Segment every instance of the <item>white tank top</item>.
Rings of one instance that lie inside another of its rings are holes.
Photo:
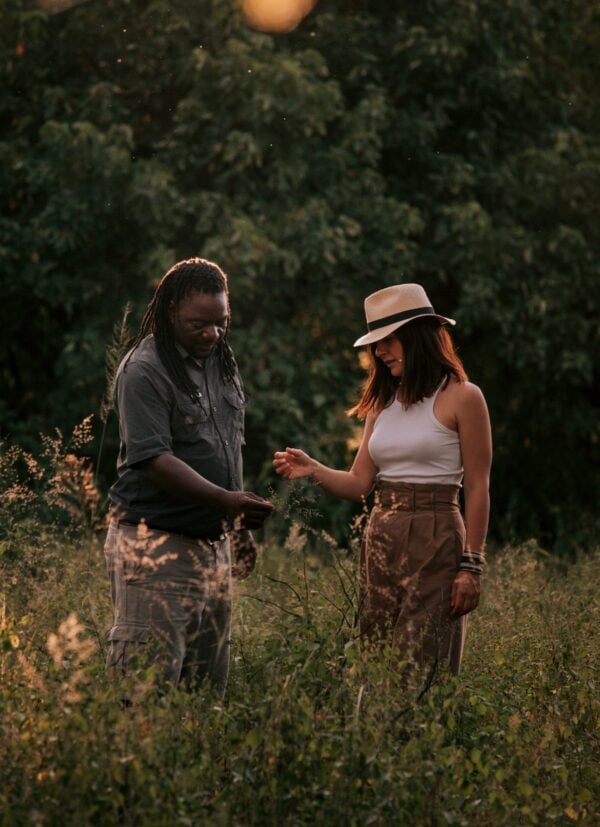
[[[371,458],[378,469],[378,478],[382,480],[415,483],[460,484],[463,476],[463,468],[459,437],[458,433],[441,424],[434,415],[434,405],[439,389],[433,395],[406,408],[396,399],[377,416],[368,446]]]

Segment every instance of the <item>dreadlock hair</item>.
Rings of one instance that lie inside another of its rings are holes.
[[[404,371],[402,380],[403,402],[405,409],[433,394],[443,381],[445,388],[452,377],[461,382],[467,381],[468,377],[457,353],[450,335],[444,326],[436,319],[424,317],[416,319],[398,328],[394,333],[401,343],[404,351]],[[371,409],[376,415],[387,406],[396,393],[399,381],[390,375],[389,370],[376,355],[377,342],[368,346],[369,371],[359,402],[346,413],[364,419]]]
[[[197,402],[197,389],[185,368],[184,362],[177,348],[168,314],[169,307],[172,301],[176,306],[193,293],[201,293],[213,295],[225,292],[229,307],[229,295],[227,277],[220,267],[214,263],[200,258],[191,258],[177,263],[167,271],[158,285],[144,315],[140,328],[135,338],[125,366],[144,338],[152,332],[155,338],[158,354],[169,375],[176,386],[191,397],[192,401]],[[242,393],[237,380],[237,368],[233,352],[227,340],[230,324],[230,316],[224,334],[215,347],[220,370],[224,382],[233,384],[241,397]]]

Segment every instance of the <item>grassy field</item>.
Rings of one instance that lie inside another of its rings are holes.
[[[598,824],[598,706],[600,634],[598,587],[600,556],[588,556],[566,566],[551,559],[532,544],[498,553],[489,566],[482,605],[471,621],[463,673],[458,679],[440,673],[425,693],[422,678],[407,687],[385,653],[362,653],[354,638],[354,557],[326,543],[311,552],[299,527],[294,525],[285,546],[264,548],[255,575],[237,585],[232,670],[225,702],[206,690],[192,695],[176,691],[158,698],[149,675],[141,675],[134,688],[138,702],[122,710],[102,668],[111,613],[99,535],[61,541],[40,529],[16,555],[5,555],[1,568],[4,597],[1,624],[0,812],[3,825],[151,824],[156,825],[455,825]]]

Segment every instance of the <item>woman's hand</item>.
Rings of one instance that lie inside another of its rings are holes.
[[[469,613],[477,607],[479,603],[480,593],[480,576],[468,571],[459,571],[456,576],[453,583],[451,599],[451,617],[456,618]]]
[[[274,457],[273,464],[277,473],[288,479],[295,479],[310,476],[315,470],[318,465],[318,463],[302,450],[294,448],[287,448],[283,452],[275,452]]]

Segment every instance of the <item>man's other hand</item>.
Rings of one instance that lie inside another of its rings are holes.
[[[246,529],[239,529],[230,533],[232,568],[232,576],[241,580],[249,576],[254,569],[257,557],[257,547],[251,532]]]
[[[268,516],[275,510],[275,506],[269,501],[250,492],[229,492],[225,507],[228,513],[240,518],[241,528],[252,529],[260,528]]]

